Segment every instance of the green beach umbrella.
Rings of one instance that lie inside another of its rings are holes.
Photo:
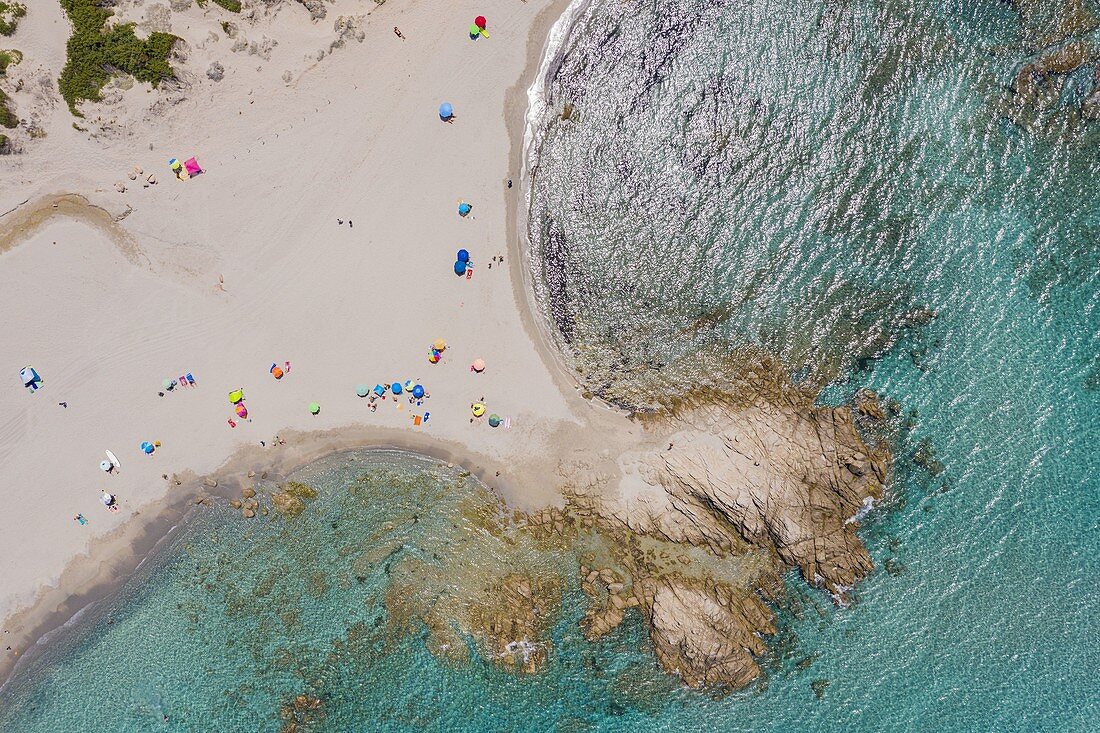
[[[311,402],[309,406],[309,410],[313,415],[317,415],[320,411],[320,405],[315,402]]]
[[[493,414],[488,417],[488,422],[491,427],[498,427],[501,423],[501,418],[497,414]]]
[[[370,389],[367,385],[361,384],[356,387],[356,393],[360,398],[365,397],[370,393]]]

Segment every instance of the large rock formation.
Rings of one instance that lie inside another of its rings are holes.
[[[779,575],[789,567],[798,567],[806,581],[824,588],[841,600],[846,589],[871,571],[873,563],[856,534],[858,513],[882,494],[890,456],[867,449],[856,430],[850,408],[760,405],[736,408],[720,405],[701,407],[684,414],[659,450],[629,454],[620,459],[623,475],[618,496],[608,496],[592,489],[577,492],[572,501],[579,511],[596,516],[600,529],[614,539],[616,560],[626,577],[610,569],[589,572],[581,585],[593,603],[583,623],[588,638],[597,638],[619,625],[628,609],[635,606],[647,623],[660,665],[692,686],[712,685],[743,686],[761,673],[755,658],[765,651],[763,636],[775,632],[773,612],[764,600],[779,593]],[[706,550],[670,563],[660,559],[687,545]],[[643,550],[647,542],[665,549]],[[627,580],[632,590],[623,597]]]

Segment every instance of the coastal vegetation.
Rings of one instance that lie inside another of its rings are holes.
[[[231,12],[238,13],[241,11],[241,5],[240,0],[213,0],[214,3]],[[208,0],[196,0],[199,7],[205,7]]]
[[[20,122],[10,107],[10,98],[0,89],[0,126],[10,129],[16,127]],[[16,50],[0,50],[0,78],[5,78],[8,66],[19,62],[22,58],[22,54]],[[6,137],[0,141],[0,151],[4,150],[8,145]]]
[[[6,36],[10,36],[14,34],[18,25],[19,20],[26,15],[26,7],[22,3],[5,0],[0,0],[0,35]]]
[[[114,12],[103,7],[98,0],[59,0],[74,29],[67,45],[67,60],[59,79],[60,92],[74,115],[82,116],[76,106],[81,100],[96,101],[100,99],[100,91],[110,79],[113,71],[128,74],[155,87],[161,82],[175,76],[167,59],[178,37],[168,33],[153,32],[144,40],[136,36],[133,23],[106,25]]]
[[[9,107],[10,98],[0,89],[0,126],[7,128],[15,128],[18,124],[18,119]]]
[[[7,50],[0,49],[0,77],[3,77],[6,73],[7,68],[11,65],[19,63],[22,59],[22,54],[20,51],[11,49]]]

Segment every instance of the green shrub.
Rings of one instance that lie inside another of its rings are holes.
[[[240,0],[212,0],[218,5],[231,12],[238,13],[241,11],[241,4]],[[205,8],[208,0],[196,0],[197,5],[201,8]]]
[[[0,78],[6,74],[6,70],[10,65],[19,63],[22,59],[22,53],[16,50],[0,50]]]
[[[59,89],[74,116],[82,116],[75,105],[82,100],[99,101],[101,88],[109,81],[112,71],[121,71],[155,87],[162,81],[173,78],[174,73],[167,59],[178,37],[168,33],[154,32],[144,41],[135,35],[133,22],[107,27],[107,21],[113,14],[111,10],[99,6],[96,0],[60,0],[61,4],[74,28],[67,45],[67,60],[59,79]]]
[[[26,7],[22,4],[18,2],[12,2],[8,0],[0,0],[0,35],[9,36],[13,35],[18,25],[18,20],[26,15]]]
[[[0,89],[0,125],[8,129],[17,127],[19,123],[18,119],[8,106],[10,98]]]

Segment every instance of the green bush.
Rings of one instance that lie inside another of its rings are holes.
[[[17,127],[19,123],[18,119],[8,106],[10,98],[0,89],[0,125],[8,129]]]
[[[162,81],[173,78],[174,73],[167,59],[178,37],[168,33],[154,32],[144,41],[135,35],[133,22],[105,27],[113,11],[99,6],[96,0],[60,0],[61,4],[74,28],[67,45],[67,61],[59,79],[59,89],[74,116],[82,116],[76,105],[81,100],[96,101],[100,99],[100,91],[109,80],[113,71],[121,71],[155,87]]]
[[[12,64],[19,63],[22,59],[22,54],[16,50],[0,50],[0,77],[4,76],[8,67]]]
[[[238,13],[241,11],[241,4],[240,0],[212,0],[218,5],[231,12]],[[201,8],[205,8],[208,0],[196,0],[197,5]]]
[[[0,35],[9,36],[13,35],[18,25],[18,20],[26,15],[26,8],[22,3],[5,0],[0,0]]]

